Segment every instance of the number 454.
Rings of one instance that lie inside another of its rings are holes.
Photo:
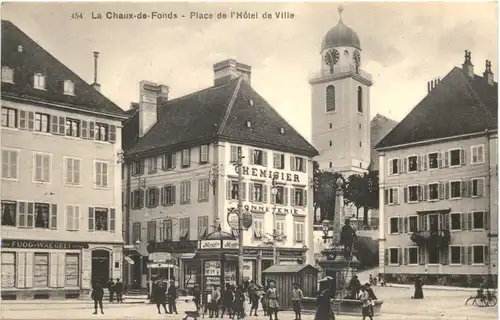
[[[83,13],[72,13],[71,16],[72,19],[83,19]]]

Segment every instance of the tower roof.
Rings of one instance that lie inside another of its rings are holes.
[[[327,32],[322,42],[322,46],[321,51],[325,50],[330,48],[342,46],[347,46],[354,47],[361,50],[360,42],[359,38],[357,34],[354,30],[347,26],[343,23],[341,15],[343,8],[339,7],[340,18],[338,24]]]

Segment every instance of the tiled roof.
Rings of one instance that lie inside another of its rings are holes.
[[[14,84],[2,82],[2,99],[14,99],[18,98],[50,103],[56,103],[85,111],[96,112],[122,118],[126,117],[125,112],[115,104],[87,83],[66,66],[49,53],[12,23],[6,20],[2,20],[1,58],[2,66],[8,66],[14,70]],[[35,72],[46,75],[46,90],[35,89],[33,85]],[[63,84],[65,80],[71,80],[74,84],[74,95],[63,95]],[[22,46],[22,51],[18,50],[18,46]]]
[[[127,150],[127,155],[135,155],[161,148],[175,148],[195,143],[201,140],[221,140],[277,150],[314,157],[318,152],[272,108],[259,94],[254,91],[246,81],[238,78],[225,85],[211,87],[179,98],[168,101],[158,107],[158,121],[135,145]],[[251,128],[246,127],[246,121],[250,121]],[[125,126],[125,131],[132,130]],[[249,101],[253,100],[253,107]],[[281,128],[285,131],[282,135]]]
[[[379,141],[387,135],[398,123],[398,122],[388,118],[378,113],[370,122],[370,136],[371,142],[370,140],[371,150],[371,168],[374,170],[378,170],[378,153],[375,149],[375,147]]]
[[[492,130],[497,130],[498,96],[498,86],[496,82],[492,85],[487,84],[486,80],[476,75],[473,79],[469,79],[462,69],[455,67],[428,94],[398,125],[376,145],[377,149],[442,138],[482,132],[487,129]]]
[[[307,269],[311,269],[315,272],[319,272],[319,270],[315,267],[309,264],[304,264],[300,265],[298,264],[296,265],[273,265],[263,271],[263,273],[298,273],[307,268]]]

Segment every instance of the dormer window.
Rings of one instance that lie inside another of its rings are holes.
[[[74,83],[70,80],[65,80],[64,83],[64,88],[63,88],[65,96],[66,95],[74,95]]]
[[[280,133],[282,134],[286,133],[285,132],[284,128],[280,128]]]
[[[35,73],[34,76],[34,87],[35,89],[46,90],[45,75],[44,75],[40,73]]]
[[[3,82],[14,83],[14,73],[13,69],[7,66],[2,66],[1,71],[1,81]]]
[[[249,99],[249,104],[252,108],[254,105],[254,100],[253,99]]]
[[[18,45],[17,49],[19,53],[20,52],[23,52],[23,46],[22,45]]]
[[[245,125],[249,128],[251,128],[251,122],[247,120],[245,123]]]

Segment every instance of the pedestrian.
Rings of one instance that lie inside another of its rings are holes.
[[[350,281],[348,289],[349,288],[351,292],[351,296],[350,299],[356,300],[358,297],[361,284],[359,280],[357,275],[354,275]]]
[[[267,295],[268,294],[264,293],[261,298],[261,303],[263,310],[264,316],[267,316],[268,314],[268,302]]]
[[[123,303],[123,283],[119,280],[121,279],[117,278],[113,288],[113,290],[116,294],[117,302],[119,303]]]
[[[232,307],[233,307],[234,295],[231,287],[229,283],[227,283],[225,289],[222,293],[222,298],[221,296],[222,304],[222,309],[221,318],[223,318],[226,311],[230,318],[234,317],[233,316]]]
[[[269,288],[266,293],[267,294],[268,304],[268,309],[269,319],[272,320],[272,316],[274,313],[275,319],[276,320],[278,320],[279,303],[278,298],[278,293],[276,288],[275,287],[275,283],[272,279],[269,283]]]
[[[114,288],[114,283],[112,278],[110,278],[107,284],[108,289],[109,293],[109,302],[111,303],[113,302]]]
[[[177,292],[177,288],[176,288],[174,280],[172,280],[170,281],[170,285],[168,288],[167,294],[168,298],[168,302],[169,312],[171,315],[174,311],[176,315],[178,314],[176,306]]]
[[[381,287],[383,287],[387,286],[384,278],[382,274],[380,272],[378,276],[379,277],[379,281],[378,281]]]
[[[215,286],[211,296],[210,306],[209,313],[209,318],[214,318],[212,317],[218,318],[219,316],[219,304],[221,296],[221,294],[218,286]]]
[[[193,300],[195,304],[197,312],[199,312],[200,308],[201,298],[201,292],[200,288],[198,284],[195,284],[193,290]]]
[[[298,283],[294,283],[294,289],[292,290],[292,294],[293,310],[295,314],[295,320],[301,320],[301,310],[303,297],[303,293],[301,289],[300,288]]]
[[[357,237],[356,232],[352,227],[350,224],[350,219],[345,219],[345,225],[341,228],[340,244],[344,246],[344,259],[346,260],[350,260],[352,256],[352,250]]]
[[[94,310],[93,314],[97,314],[97,309],[99,305],[99,307],[101,311],[101,314],[104,314],[103,309],[103,303],[104,291],[100,283],[97,281],[94,285],[91,295],[92,300],[93,298],[94,304]]]
[[[413,299],[422,299],[424,298],[423,293],[422,286],[423,288],[423,282],[421,278],[417,276],[415,282],[414,286],[415,288]]]
[[[333,295],[332,291],[330,289],[330,284],[333,278],[327,277],[319,281],[320,289],[317,295],[317,306],[315,315],[314,320],[335,320],[335,316],[331,306],[331,299]]]
[[[244,305],[245,299],[244,290],[242,286],[238,286],[234,297],[233,308],[234,313],[233,318],[234,318],[235,314],[237,319],[243,319],[244,317]]]
[[[368,283],[366,283],[365,286],[367,292],[368,292],[371,304],[370,305],[370,312],[373,317],[374,315],[374,308],[375,302],[377,299],[376,295],[374,293],[373,289],[372,289],[370,284]]]
[[[259,289],[257,285],[252,281],[251,280],[248,289],[248,294],[251,306],[250,311],[250,316],[252,316],[252,310],[254,310],[254,316],[258,316],[257,313],[259,301],[259,297],[258,292]]]
[[[162,282],[158,281],[154,287],[152,295],[152,299],[154,303],[155,303],[157,308],[158,314],[161,314],[160,307],[161,305],[163,308],[166,315],[168,312],[166,306],[166,284]]]
[[[361,286],[360,288],[361,292],[360,295],[360,299],[362,303],[362,314],[363,318],[361,319],[365,320],[368,316],[370,320],[374,320],[373,319],[370,307],[371,307],[371,302],[369,294],[366,290],[365,286]]]

